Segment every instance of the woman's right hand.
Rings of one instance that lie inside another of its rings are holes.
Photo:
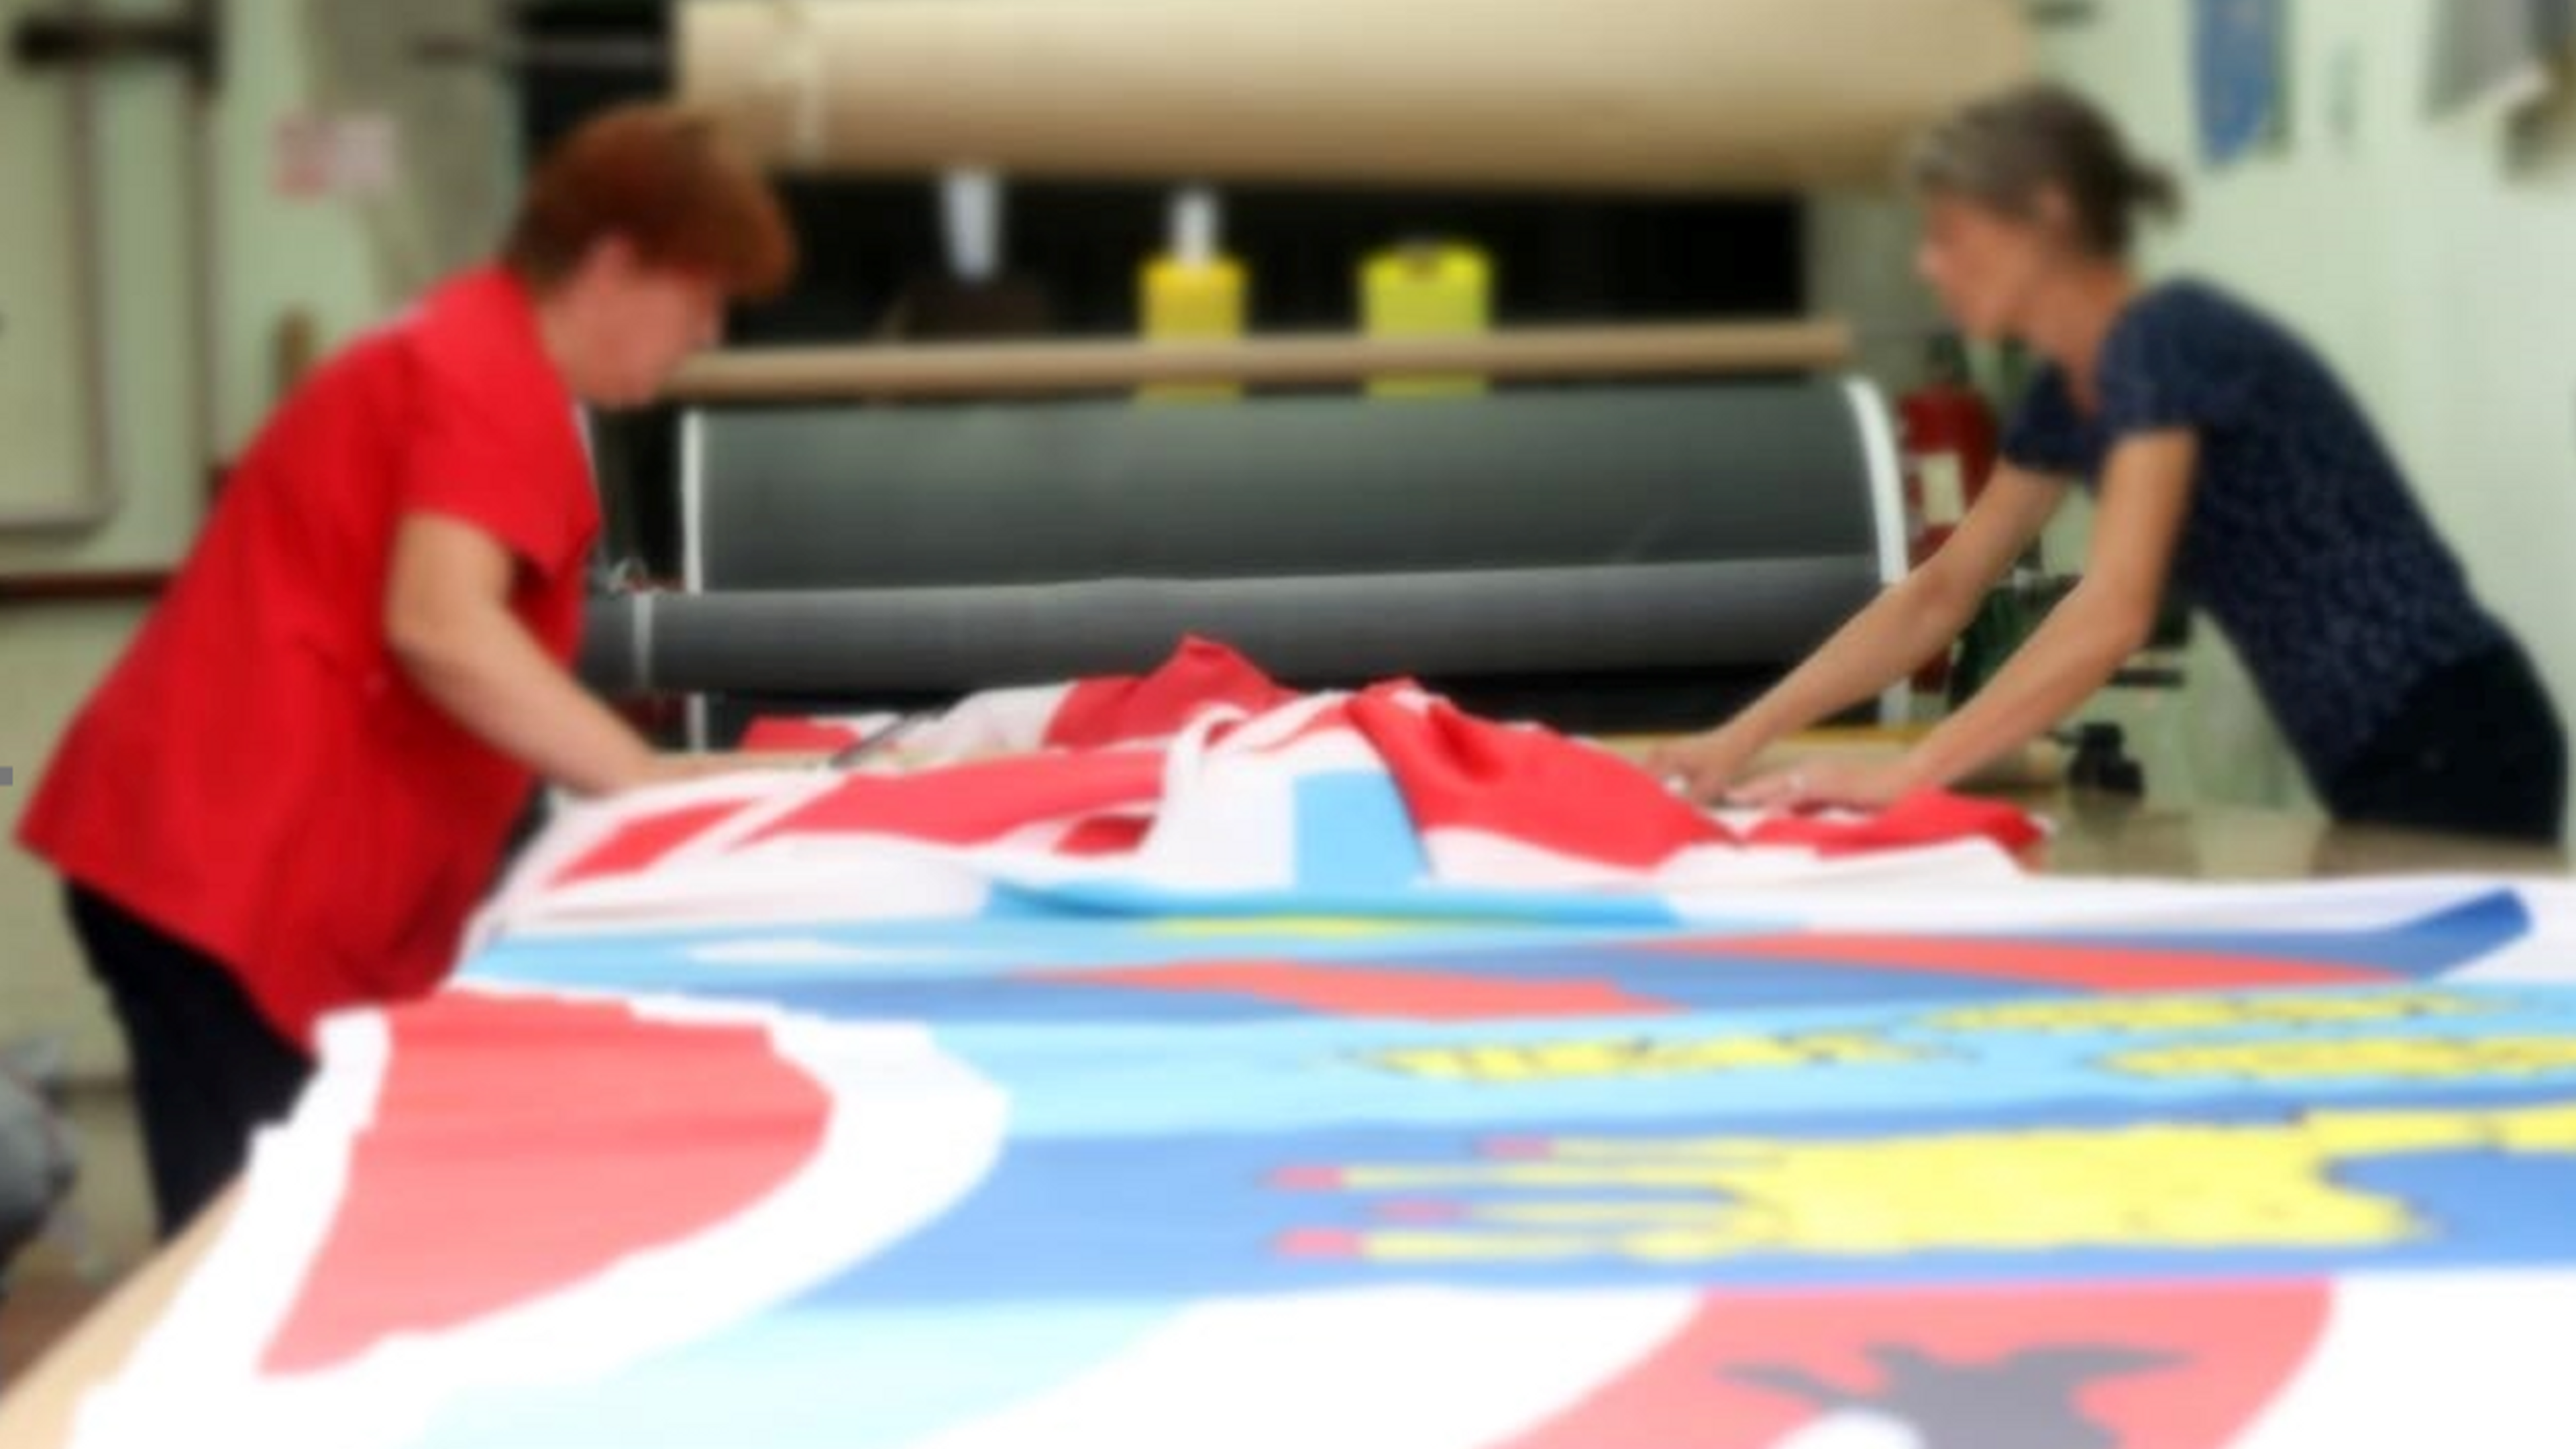
[[[1723,798],[1759,752],[1760,746],[1729,726],[1721,726],[1708,732],[1660,744],[1647,754],[1646,768],[1678,793],[1701,803],[1715,803]]]

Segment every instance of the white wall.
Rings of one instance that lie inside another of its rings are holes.
[[[2287,92],[2293,110],[2284,142],[2215,173],[2198,162],[2188,65],[2191,7],[2178,0],[2097,0],[2093,21],[2043,30],[2041,66],[2102,102],[2145,154],[2177,166],[2189,196],[2185,218],[2148,236],[2140,260],[2150,276],[2189,272],[2217,280],[2292,325],[2341,373],[2384,432],[2482,595],[2526,641],[2566,712],[2576,714],[2576,399],[2576,99],[2557,100],[2527,134],[2512,135],[2495,113],[2432,120],[2423,97],[2439,0],[2308,0],[2294,4]],[[2187,661],[2193,682],[2184,700],[2112,691],[2083,713],[2129,721],[2157,793],[2179,799],[2308,805],[2295,769],[2233,657],[2206,627]],[[1922,314],[1887,293],[1884,278],[1908,274],[1910,230],[1887,223],[1905,209],[1885,199],[1840,198],[1817,207],[1810,240],[1822,305],[1857,304],[1865,326],[1907,325]],[[2079,561],[2089,522],[2079,505],[2047,540],[2052,567]]]
[[[1928,338],[1945,325],[1932,294],[1916,277],[1911,263],[1919,231],[1915,208],[1889,193],[1844,192],[1813,195],[1804,209],[1804,258],[1808,281],[1807,302],[1810,312],[1852,319],[1859,331],[1857,369],[1875,381],[1891,400],[1921,380]]]
[[[217,292],[219,353],[216,446],[225,458],[239,451],[276,400],[274,349],[279,327],[290,313],[303,312],[314,322],[323,351],[375,322],[397,303],[372,250],[373,236],[358,205],[330,201],[281,199],[274,194],[270,170],[274,132],[279,120],[309,107],[316,86],[302,13],[314,0],[243,4],[227,4],[226,99],[217,111],[209,145],[222,182]],[[317,0],[346,7],[350,0]]]
[[[193,458],[197,412],[187,334],[191,228],[185,203],[183,139],[191,134],[185,91],[165,70],[118,69],[97,74],[94,153],[103,176],[95,234],[75,237],[70,163],[75,140],[68,81],[11,69],[0,73],[0,166],[23,202],[0,211],[0,304],[0,401],[12,425],[0,470],[0,506],[12,509],[71,503],[83,490],[94,461],[79,419],[91,392],[79,345],[87,323],[76,307],[77,260],[84,251],[106,288],[105,360],[116,404],[103,464],[128,501],[104,528],[69,535],[0,537],[0,573],[127,567],[166,561],[195,525],[204,474]],[[0,0],[0,23],[13,29],[21,14],[53,8],[24,0]],[[192,486],[167,486],[192,475]]]
[[[2191,205],[2182,223],[2152,238],[2143,254],[2151,272],[2193,272],[2220,280],[2292,324],[2334,364],[2382,428],[2481,593],[2531,647],[2565,712],[2576,703],[2576,625],[2567,582],[2576,576],[2576,129],[2569,100],[2554,101],[2537,132],[2517,137],[2494,112],[2433,119],[2425,102],[2428,59],[2443,0],[2338,0],[2295,4],[2287,92],[2292,110],[2284,140],[2265,152],[2215,172],[2200,164],[2192,135],[2188,7],[2168,0],[2104,0],[2094,25],[2049,32],[2042,63],[2110,107],[2140,148],[2184,171]],[[2218,739],[2217,763],[2250,756],[2229,746],[2255,708],[2241,686],[2197,690],[2196,711]],[[2267,768],[2287,782],[2274,751]]]
[[[309,310],[326,344],[349,335],[388,308],[360,217],[342,204],[282,201],[270,192],[270,138],[277,121],[305,106],[309,74],[301,43],[303,0],[253,0],[221,7],[228,19],[224,84],[211,114],[198,116],[174,67],[141,65],[106,72],[100,113],[113,368],[106,397],[123,504],[107,527],[72,536],[0,537],[0,575],[166,566],[182,554],[201,519],[207,472],[201,446],[192,318],[196,267],[211,264],[217,366],[211,447],[227,456],[249,435],[272,400],[272,350],[277,324],[289,310]],[[69,86],[61,77],[0,70],[0,172],[13,186],[12,205],[0,209],[0,502],[0,508],[69,498],[80,457],[81,378],[64,360],[80,327],[69,296]],[[12,832],[64,724],[132,632],[140,604],[2,604],[0,612],[0,760],[16,777],[0,794],[0,829]],[[114,1033],[61,924],[57,880],[11,843],[0,844],[0,1041],[46,1034],[68,1040],[75,1071],[101,1073],[118,1065]],[[199,229],[183,177],[199,164],[210,165],[218,223],[211,236]],[[0,34],[26,12],[59,8],[49,0],[0,0]],[[130,0],[114,8],[148,14],[160,0]]]

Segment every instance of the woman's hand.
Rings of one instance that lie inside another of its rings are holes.
[[[1884,809],[1919,787],[1903,761],[1864,764],[1855,762],[1817,761],[1768,772],[1726,795],[1728,803],[1754,808],[1781,810],[1832,806],[1869,810]]]
[[[1712,803],[1724,797],[1764,747],[1883,690],[1955,640],[1991,588],[2036,539],[2066,495],[2068,484],[2006,464],[1997,468],[1993,480],[1946,543],[1907,578],[1884,590],[1789,675],[1726,723],[1705,734],[1669,744],[1649,753],[1646,767],[1692,799]]]
[[[1758,751],[1758,746],[1749,743],[1737,732],[1723,726],[1702,734],[1660,744],[1647,754],[1645,768],[1689,799],[1710,804],[1725,796]]]

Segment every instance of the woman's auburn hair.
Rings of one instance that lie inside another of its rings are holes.
[[[574,270],[595,244],[614,236],[623,239],[646,265],[714,276],[736,297],[765,298],[782,291],[796,268],[796,243],[776,191],[747,157],[726,140],[712,116],[669,103],[631,103],[604,110],[582,123],[547,154],[528,183],[500,259],[536,291],[551,289]]]

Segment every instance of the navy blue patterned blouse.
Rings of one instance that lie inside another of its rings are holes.
[[[2097,361],[2098,412],[2082,413],[2060,368],[2043,366],[2006,430],[2002,454],[2028,471],[2097,483],[2106,455],[2126,435],[2181,427],[2198,435],[2198,474],[2174,563],[2173,587],[2212,616],[2236,646],[2312,778],[2327,779],[2371,742],[2415,686],[2439,669],[2504,645],[2505,631],[2472,597],[2458,562],[2437,536],[2378,436],[2322,360],[2278,325],[2210,286],[2181,280],[2143,292],[2119,316]]]

